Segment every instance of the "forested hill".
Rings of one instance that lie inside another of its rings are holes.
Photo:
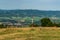
[[[60,17],[60,11],[50,11],[38,10],[0,10],[0,17],[13,17],[17,16],[21,17],[25,17],[28,16],[26,17],[36,16],[41,17],[46,16],[50,17],[53,16]]]

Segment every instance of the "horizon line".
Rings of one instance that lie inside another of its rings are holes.
[[[41,9],[0,9],[1,10],[36,10],[47,11],[60,11],[60,10],[53,10]]]

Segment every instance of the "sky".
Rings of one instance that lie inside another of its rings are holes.
[[[60,10],[60,0],[0,0],[0,9],[32,9],[45,10]]]

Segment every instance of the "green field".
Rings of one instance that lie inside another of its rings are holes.
[[[36,28],[6,28],[0,29],[0,40],[60,40],[60,28],[52,27],[48,28],[50,27],[38,27]]]

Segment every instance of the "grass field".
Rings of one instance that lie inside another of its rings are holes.
[[[60,40],[60,28],[52,27],[48,28],[50,27],[43,27],[45,28],[39,27],[35,28],[7,28],[3,29],[5,28],[1,29],[0,30],[0,40]]]

